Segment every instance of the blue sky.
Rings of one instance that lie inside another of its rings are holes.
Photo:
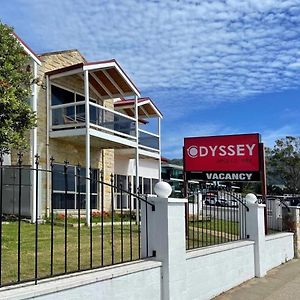
[[[160,1],[116,0],[103,1],[95,0],[54,0],[50,1],[38,0],[12,0],[1,1],[0,20],[14,27],[16,31],[36,53],[73,48],[78,48],[88,60],[117,59],[140,89],[143,96],[149,96],[157,103],[164,115],[162,134],[163,155],[170,158],[181,156],[183,137],[208,135],[259,132],[267,145],[272,146],[275,139],[288,135],[300,136],[300,0],[164,0]]]

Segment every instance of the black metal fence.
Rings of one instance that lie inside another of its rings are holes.
[[[191,249],[230,242],[233,241],[246,239],[246,212],[248,209],[242,196],[242,195],[230,189],[218,186],[211,185],[202,187],[190,193],[188,199],[188,203],[186,207],[186,245],[187,249]]]
[[[141,251],[141,238],[148,240],[148,231],[146,227],[146,236],[141,237],[141,219],[139,207],[143,204],[146,209],[146,217],[148,209],[155,210],[154,204],[150,203],[141,195],[132,191],[130,183],[127,190],[121,185],[116,185],[114,176],[110,175],[110,182],[105,182],[103,172],[90,170],[90,179],[86,174],[85,169],[78,165],[72,168],[66,160],[60,167],[56,167],[55,160],[51,158],[49,169],[42,168],[37,154],[34,168],[23,165],[22,154],[18,154],[18,161],[16,165],[10,166],[3,165],[3,156],[0,157],[0,286],[10,285],[22,282],[33,281],[37,283],[40,279],[97,268],[140,259],[149,256],[148,249],[142,258]],[[86,215],[86,179],[90,184],[91,194],[89,216]],[[29,176],[30,182],[35,182],[35,190],[31,186],[29,193],[22,182],[27,181]],[[127,202],[128,206],[121,205],[119,210],[114,209],[118,196],[122,202]],[[35,214],[30,219],[38,220],[33,224],[28,217],[28,211]],[[13,174],[14,181],[13,185],[8,177]],[[46,214],[47,194],[49,209]],[[90,226],[86,226],[88,216],[90,220]],[[13,200],[13,209],[8,207]],[[50,185],[46,185],[47,177]],[[30,199],[35,199],[34,204]]]

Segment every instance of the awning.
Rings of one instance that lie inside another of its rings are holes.
[[[137,102],[138,104],[138,115],[141,117],[151,118],[152,117],[158,117],[162,118],[162,114],[149,97],[145,97],[143,98],[139,98]],[[128,115],[134,117],[135,113],[135,99],[131,99],[127,100],[123,99],[122,100],[116,101],[114,104],[115,109]]]
[[[51,79],[78,74],[83,76],[84,71],[89,71],[89,81],[90,85],[93,89],[99,96],[102,100],[109,99],[114,99],[119,98],[136,96],[140,97],[140,92],[132,81],[119,65],[115,59],[107,61],[89,62],[85,62],[62,68],[50,71],[46,73]]]

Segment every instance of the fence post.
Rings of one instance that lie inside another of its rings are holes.
[[[265,230],[264,223],[265,225],[264,218],[265,218],[264,214],[264,210],[266,206],[265,204],[259,204],[257,198],[254,194],[246,194],[246,203],[249,209],[246,213],[246,231],[247,237],[255,242],[254,249],[255,273],[255,277],[264,277],[266,274],[266,268],[264,263],[266,252]]]
[[[286,207],[282,207],[282,230],[285,231],[289,231],[294,233],[294,252],[295,258],[300,258],[300,208],[295,206],[289,206],[288,208]]]
[[[171,193],[171,188],[169,184],[165,182],[159,182],[155,187],[155,191],[158,197],[149,197],[148,201],[156,206],[154,211],[148,207],[146,218],[146,214],[147,204],[143,204],[141,208],[142,218],[141,234],[142,242],[142,256],[145,256],[146,253],[153,254],[155,260],[162,262],[162,299],[185,299],[186,281],[186,253],[185,230],[185,207],[186,199],[168,198]],[[148,220],[147,231],[145,224],[146,219]]]

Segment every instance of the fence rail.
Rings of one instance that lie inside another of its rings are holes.
[[[85,168],[78,165],[71,168],[67,160],[63,163],[63,169],[56,169],[53,157],[50,161],[50,169],[41,168],[38,155],[36,154],[35,167],[23,166],[22,153],[18,153],[18,165],[10,166],[3,165],[3,155],[0,156],[0,287],[34,280],[35,284],[41,279],[132,261],[151,256],[148,252],[142,257],[141,250],[141,221],[140,211],[136,209],[143,204],[146,209],[146,216],[148,209],[154,210],[155,206],[142,196],[132,191],[130,184],[128,190],[120,184],[115,184],[115,178],[111,174],[109,182],[105,182],[103,172],[99,171],[97,177],[90,169],[90,178],[86,176]],[[46,177],[50,177],[50,187],[49,198],[50,210],[47,216],[43,214],[46,207],[46,190],[45,183]],[[115,203],[117,194],[122,199],[126,197],[129,204],[129,210],[122,207],[116,212]],[[33,225],[23,215],[29,209],[22,207],[29,204],[35,208],[30,210],[36,221]],[[35,190],[30,189],[24,190],[23,182],[35,179]],[[87,199],[85,191],[87,178],[90,181],[91,197]],[[54,200],[57,195],[63,212],[58,213],[55,208]],[[13,201],[13,214],[5,214],[12,199]],[[86,201],[90,201],[90,211],[86,212],[85,207]],[[90,226],[86,226],[86,216],[88,212],[90,219]],[[58,195],[55,191],[56,183],[62,189]],[[71,201],[75,201],[75,209],[69,210]],[[9,174],[13,174],[14,184],[10,183]],[[143,237],[148,242],[148,229]],[[35,204],[30,200],[35,198]]]
[[[221,188],[217,186],[213,186],[208,189],[207,188],[199,189],[188,197],[188,202],[186,210],[186,245],[187,249],[201,248],[206,246],[230,242],[233,241],[246,239],[246,212],[248,208],[244,200],[241,195],[232,191]]]
[[[268,195],[265,199],[266,208],[267,228],[266,233],[268,234],[272,234],[274,233],[283,231],[283,227],[282,208],[285,207],[290,213],[290,207],[289,209],[290,202],[286,197],[282,196]]]

